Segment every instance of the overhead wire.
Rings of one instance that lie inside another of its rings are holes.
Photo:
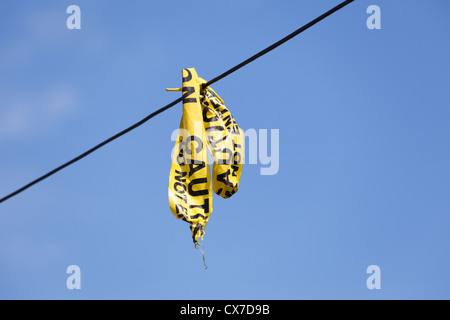
[[[163,107],[153,112],[141,120],[132,125],[107,139],[81,154],[47,173],[23,186],[15,191],[0,199],[0,203],[1,203],[15,196],[36,184],[78,161],[102,147],[145,123],[157,115],[167,110],[182,101],[182,96]],[[271,51],[308,29],[317,23],[354,1],[355,0],[346,0],[321,15],[288,35],[252,56],[207,82],[203,86],[204,88],[217,82],[246,65]]]

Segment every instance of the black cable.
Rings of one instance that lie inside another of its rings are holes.
[[[149,120],[153,117],[175,105],[182,101],[182,96],[174,101],[163,107],[154,112],[138,122],[118,133],[97,145],[73,159],[58,167],[37,179],[29,183],[21,188],[10,194],[1,199],[0,198],[0,203],[22,192],[37,183],[45,179],[59,171],[83,158],[110,142],[116,139],[143,124]]]
[[[255,60],[276,48],[309,28],[327,17],[355,0],[347,0],[338,5],[310,22],[302,27],[293,32],[282,39],[263,50],[259,52],[251,57],[225,72],[209,81],[202,86],[205,87],[209,86],[241,68],[242,67]]]
[[[177,104],[182,101],[182,96],[167,105],[157,110],[138,122],[111,137],[76,157],[26,185],[10,194],[0,199],[0,203],[1,203],[18,194],[72,164],[80,160],[103,146],[127,133],[140,126],[155,116]],[[276,48],[306,30],[320,21],[354,1],[355,0],[347,0],[338,5],[290,34],[282,39],[261,51],[227,71],[207,82],[204,87],[208,86],[220,80],[244,66]]]

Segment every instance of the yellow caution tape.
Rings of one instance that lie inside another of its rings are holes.
[[[225,198],[231,197],[238,189],[242,170],[244,151],[244,137],[242,131],[220,97],[209,87],[203,89],[202,85],[207,82],[199,77],[193,67],[182,70],[183,113],[173,155],[169,181],[169,204],[172,212],[176,218],[184,220],[190,224],[193,241],[196,245],[199,239],[203,239],[205,227],[212,212],[212,194],[207,149],[208,147],[214,160],[212,178],[212,184],[215,193]],[[167,89],[171,91],[179,91],[179,89]]]
[[[204,91],[204,98],[202,102],[202,109],[203,119],[208,145],[214,160],[213,169],[213,188],[215,193],[225,198],[231,197],[238,189],[243,164],[244,146],[244,135],[231,114],[220,97],[211,88],[207,87]]]

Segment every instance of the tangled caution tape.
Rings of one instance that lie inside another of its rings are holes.
[[[190,224],[193,242],[197,246],[199,239],[203,239],[205,228],[212,211],[212,191],[224,198],[228,198],[237,192],[239,185],[243,163],[244,149],[244,137],[242,131],[220,97],[210,87],[202,88],[206,81],[198,77],[194,68],[188,68],[182,70],[182,93],[183,113],[177,138],[175,144],[169,180],[169,204],[172,212],[176,218],[184,220]],[[207,148],[210,150],[213,159],[212,182],[211,187],[211,176]]]

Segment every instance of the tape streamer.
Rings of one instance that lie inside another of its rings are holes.
[[[177,138],[175,144],[170,172],[168,193],[170,208],[175,217],[189,223],[194,244],[199,244],[199,239],[203,239],[205,232],[206,225],[212,212],[212,191],[224,198],[229,198],[238,191],[244,158],[244,137],[242,131],[221,98],[210,87],[202,88],[206,81],[198,77],[197,73],[194,68],[187,68],[182,70],[182,91],[183,113]],[[207,149],[209,149],[214,160],[211,180]]]

